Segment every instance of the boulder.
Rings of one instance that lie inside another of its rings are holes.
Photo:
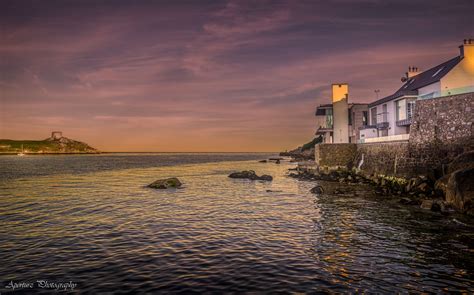
[[[445,192],[445,199],[448,203],[452,204],[454,208],[462,212],[472,211],[470,210],[474,208],[474,168],[469,168],[465,169],[458,170],[450,174],[449,178],[446,185],[444,192]],[[442,188],[442,183],[438,185]]]
[[[444,214],[448,214],[454,212],[451,205],[448,203],[444,201],[440,200],[435,200],[432,205],[431,210],[436,212],[440,212]]]
[[[272,181],[273,179],[273,177],[269,175],[264,175],[266,174],[262,175],[261,175],[258,180],[268,181]]]
[[[312,193],[318,195],[320,195],[324,193],[324,191],[323,187],[318,185],[318,186],[313,187],[310,191]]]
[[[430,199],[425,199],[423,200],[422,201],[420,207],[422,209],[431,210],[434,201]]]
[[[243,179],[256,180],[271,181],[273,180],[272,176],[268,175],[265,175],[259,176],[252,170],[247,170],[249,171],[244,171],[231,173],[228,177],[230,178]]]
[[[148,187],[156,189],[160,189],[177,188],[181,187],[182,185],[178,178],[172,177],[174,178],[170,178],[157,180],[154,182],[148,185]]]
[[[453,159],[449,165],[448,164],[447,173],[449,174],[453,173],[455,171],[462,169],[474,168],[474,150],[472,151],[466,152],[460,155]]]
[[[279,159],[275,161],[275,164],[280,164],[280,160]]]
[[[267,163],[267,160],[260,160],[259,163]]]
[[[417,206],[421,205],[421,201],[418,199],[413,199],[405,197],[404,197],[399,200],[400,205],[401,204],[406,205],[419,205]]]

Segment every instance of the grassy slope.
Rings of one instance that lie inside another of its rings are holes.
[[[92,153],[97,152],[96,150],[84,143],[73,141],[63,144],[58,141],[40,140],[41,141],[27,140],[14,140],[0,139],[0,153],[17,153],[22,151],[22,144],[24,151],[28,153]]]

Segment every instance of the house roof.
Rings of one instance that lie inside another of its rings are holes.
[[[399,90],[393,94],[378,100],[369,104],[368,107],[371,108],[377,105],[382,104],[400,97],[405,96],[414,96],[418,95],[418,90],[413,90],[409,91],[405,90],[406,91],[401,91]]]
[[[462,58],[460,55],[441,64],[431,68],[407,80],[404,85],[393,94],[378,100],[369,104],[369,108],[392,100],[406,95],[418,95],[418,89],[431,84],[437,82],[448,73],[460,62]]]

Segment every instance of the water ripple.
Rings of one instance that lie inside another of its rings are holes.
[[[241,161],[154,167],[145,166],[85,172],[79,175],[65,173],[42,176],[3,179],[0,185],[0,250],[2,254],[0,277],[3,282],[45,279],[53,281],[75,281],[79,293],[161,292],[174,293],[205,292],[217,293],[228,292],[320,292],[343,293],[473,292],[473,247],[460,237],[473,233],[459,230],[452,234],[445,217],[434,217],[428,221],[417,218],[417,212],[378,200],[369,188],[358,187],[353,195],[324,195],[316,197],[307,192],[315,184],[284,177],[289,163],[278,165]],[[184,183],[185,188],[167,191],[150,190],[145,185],[159,178],[177,175]],[[248,169],[275,176],[272,183],[229,179],[228,172]],[[133,161],[121,159],[121,164]]]

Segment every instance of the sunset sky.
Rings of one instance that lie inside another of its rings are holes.
[[[330,102],[331,83],[349,82],[350,102],[372,102],[375,98],[374,89],[380,89],[380,96],[389,95],[401,85],[400,78],[411,64],[425,70],[459,54],[458,48],[463,39],[474,37],[474,1],[418,1],[408,0],[386,1],[378,0],[356,1],[342,0],[320,1],[39,1],[3,0],[0,4],[0,138],[21,139],[44,139],[54,130],[62,130],[64,136],[86,142],[102,151],[279,151],[293,148],[312,139],[316,128],[314,114],[316,105]]]

